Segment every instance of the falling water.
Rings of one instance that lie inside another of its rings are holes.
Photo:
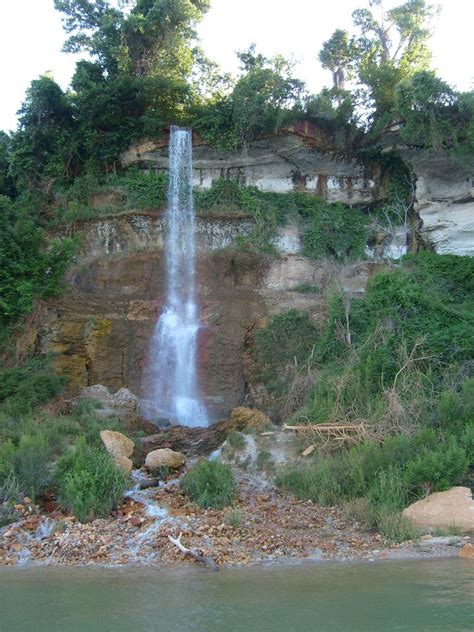
[[[166,263],[167,295],[165,307],[155,327],[151,343],[149,368],[149,396],[142,404],[142,412],[149,420],[162,416],[186,426],[208,426],[207,412],[197,396],[196,359],[196,346],[199,323],[195,292],[195,253],[194,234],[195,224],[192,185],[192,131],[172,127],[170,138],[168,207],[166,213],[167,234],[165,243]]]

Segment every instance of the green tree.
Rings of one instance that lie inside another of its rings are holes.
[[[289,113],[295,108],[299,106],[305,83],[291,77],[292,65],[280,55],[269,59],[255,52],[254,44],[248,50],[238,53],[241,64],[242,75],[237,82],[230,97],[232,104],[233,114],[232,118],[236,133],[241,143],[245,145],[260,135],[266,133],[277,133]]]
[[[466,123],[464,114],[457,94],[451,89],[449,85],[440,79],[433,72],[423,71],[397,84],[395,95],[395,109],[397,113],[404,121],[404,126],[400,132],[401,137],[409,143],[424,146],[430,146],[436,150],[453,146],[458,142]]]
[[[15,220],[13,205],[5,198],[0,198],[0,214],[2,221],[2,229],[0,237],[0,329],[4,336],[7,332],[7,327],[32,310],[35,299],[54,295],[60,287],[60,282],[74,251],[74,243],[70,240],[54,241],[49,244],[46,243],[44,232],[28,219]]]
[[[55,182],[59,179],[74,175],[76,152],[74,137],[75,122],[70,102],[57,83],[48,75],[32,81],[26,94],[26,98],[19,112],[19,128],[13,136],[11,144],[11,173],[16,180],[18,187],[48,193]]]
[[[175,78],[186,76],[190,73],[193,62],[193,55],[190,44],[195,38],[194,24],[200,20],[209,7],[209,0],[125,0],[121,3],[124,9],[116,8],[106,0],[55,0],[55,8],[64,15],[64,27],[69,36],[64,45],[64,50],[68,52],[86,51],[99,61],[109,75],[121,72],[139,77],[154,74],[170,76]]]
[[[4,196],[13,197],[15,193],[14,184],[9,172],[11,147],[11,137],[6,133],[0,130],[0,196]]]
[[[324,42],[318,57],[322,67],[331,71],[333,79],[333,87],[340,90],[344,90],[346,79],[352,78],[357,56],[357,47],[353,37],[352,40],[346,30],[337,29],[328,40]]]
[[[395,98],[394,94],[396,85],[402,80],[408,78],[417,72],[428,68],[431,58],[428,42],[431,33],[429,27],[430,21],[438,11],[424,0],[408,0],[400,5],[388,10],[384,8],[382,0],[369,0],[369,8],[355,10],[352,15],[354,25],[358,30],[358,35],[351,37],[346,31],[336,30],[320,51],[319,58],[324,68],[329,69],[333,75],[333,82],[336,87],[343,87],[345,79],[355,75],[360,86],[359,101],[367,108],[373,108],[375,118],[379,119],[392,110]]]

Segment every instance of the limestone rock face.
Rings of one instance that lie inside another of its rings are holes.
[[[160,448],[148,453],[145,462],[145,468],[150,471],[158,470],[156,469],[163,467],[173,469],[177,469],[186,463],[186,457],[182,453],[174,451],[168,448]]]
[[[111,394],[108,388],[102,385],[98,384],[82,389],[80,395],[75,399],[91,399],[99,402],[103,406],[96,410],[97,417],[104,418],[115,416],[115,417],[124,418],[128,416],[137,414],[139,405],[139,399],[126,388],[120,388],[115,394]]]
[[[101,430],[100,435],[101,439],[107,451],[110,453],[118,467],[127,474],[131,473],[132,466],[132,462],[129,457],[130,457],[134,449],[134,445],[133,441],[121,433],[116,431],[106,430]]]
[[[474,165],[472,161],[458,159],[447,154],[432,155],[426,151],[407,151],[407,158],[411,163],[417,179],[415,209],[422,220],[421,235],[428,242],[432,244],[439,254],[474,255]]]
[[[193,142],[193,187],[200,189],[209,189],[214,181],[223,178],[237,181],[243,185],[255,186],[264,191],[277,192],[302,191],[318,195],[332,202],[340,201],[349,204],[362,204],[374,202],[379,197],[378,173],[354,161],[338,159],[334,156],[334,140],[323,136],[322,132],[310,123],[296,125],[275,137],[257,140],[249,144],[247,153],[222,151],[204,144],[196,137]],[[124,166],[145,162],[153,164],[155,169],[167,171],[168,167],[167,145],[160,140],[155,141],[145,140],[131,146],[120,158]]]
[[[257,430],[264,428],[271,422],[268,416],[259,410],[246,407],[237,407],[232,410],[231,417],[231,421],[234,423],[236,428],[241,429],[247,428]]]
[[[465,487],[454,487],[449,490],[442,492],[436,492],[421,500],[414,503],[403,511],[403,515],[407,517],[415,527],[422,528],[448,528],[454,525],[465,532],[474,531],[474,501],[470,489]]]

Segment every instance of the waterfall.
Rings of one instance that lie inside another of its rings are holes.
[[[208,419],[204,405],[199,400],[197,392],[196,359],[196,347],[199,324],[198,312],[195,295],[195,220],[192,187],[192,131],[171,126],[169,150],[169,185],[166,218],[167,233],[165,243],[165,255],[167,290],[165,307],[155,327],[151,343],[147,381],[149,385],[148,397],[142,403],[142,414],[150,420],[166,416],[171,422],[189,426],[208,426]]]

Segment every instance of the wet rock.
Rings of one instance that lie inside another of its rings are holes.
[[[416,528],[448,528],[455,526],[463,532],[474,531],[474,503],[470,489],[465,487],[454,487],[449,490],[444,492],[436,492],[421,500],[414,503],[403,511],[403,515],[407,517]]]
[[[146,453],[148,453],[160,447],[168,447],[176,451],[181,452],[188,457],[203,456],[207,456],[222,445],[230,431],[236,429],[235,423],[229,420],[222,420],[206,428],[196,428],[181,426],[173,426],[167,429],[139,439]]]
[[[163,467],[173,469],[179,469],[186,461],[186,457],[182,453],[174,451],[168,448],[162,448],[153,451],[147,454],[145,462],[145,468],[149,471],[153,471]]]

